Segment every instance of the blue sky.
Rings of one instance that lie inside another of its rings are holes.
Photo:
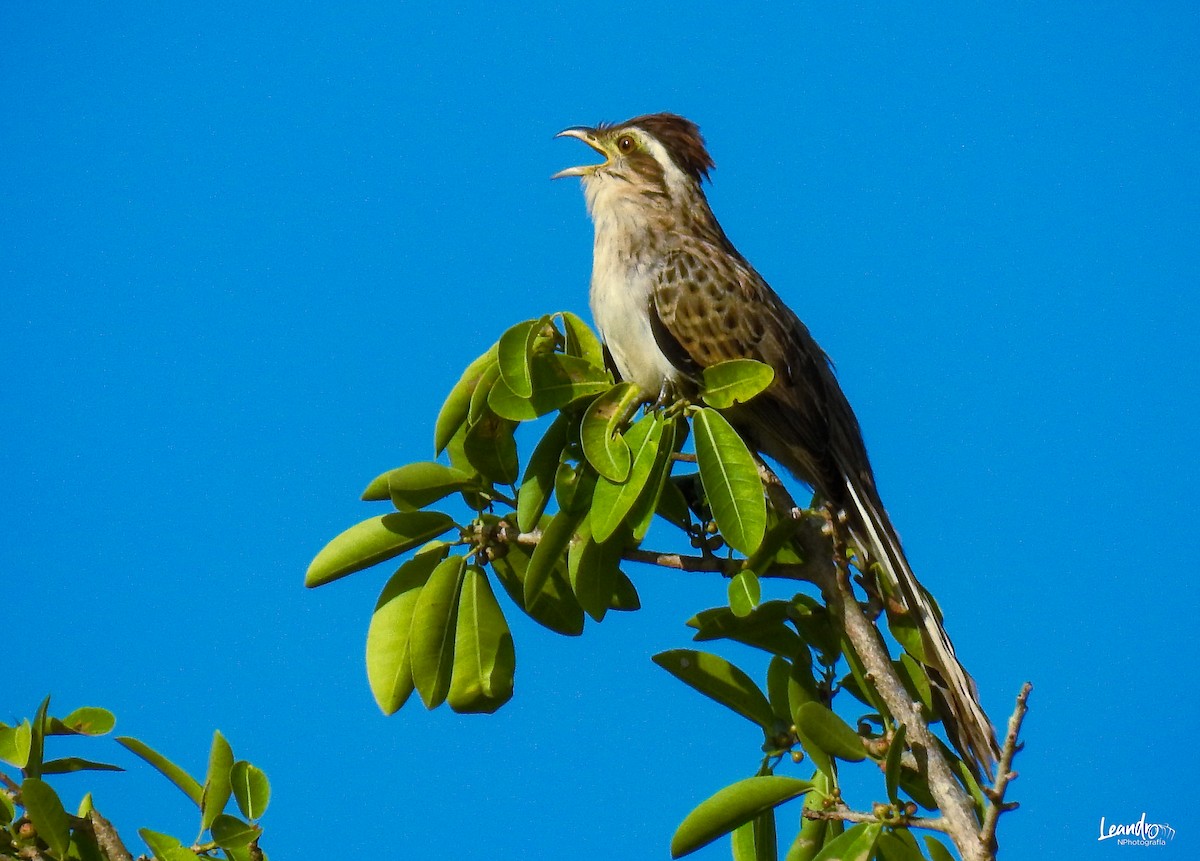
[[[516,699],[492,719],[409,708],[385,720],[370,699],[361,658],[367,620],[386,570],[305,593],[302,572],[328,537],[373,512],[356,495],[377,472],[431,455],[433,416],[457,374],[510,323],[559,309],[585,313],[591,237],[579,188],[547,177],[585,155],[578,143],[551,139],[561,127],[669,109],[699,121],[718,165],[709,197],[726,230],[831,353],[864,428],[884,496],[918,573],[940,599],[957,645],[998,722],[1024,679],[1036,684],[1014,796],[1023,807],[1000,824],[1006,858],[1087,858],[1122,851],[1096,840],[1099,819],[1169,821],[1185,854],[1200,827],[1190,796],[1197,700],[1186,662],[1194,650],[1198,353],[1195,344],[1200,237],[1200,15],[1191,4],[962,4],[919,12],[876,6],[615,3],[567,5],[316,4],[8,5],[0,13],[0,341],[5,540],[0,545],[8,669],[0,719],[29,714],[48,691],[62,712],[87,703],[114,709],[119,728],[200,771],[214,727],[274,780],[265,847],[277,859],[300,856],[323,827],[340,854],[497,858],[663,858],[672,829],[697,801],[756,767],[757,730],[673,681],[648,655],[688,644],[687,617],[724,599],[723,582],[635,570],[644,607],[566,641],[510,614],[519,657]],[[91,748],[135,768],[131,775],[59,781],[68,797],[90,788],[117,825],[189,833],[187,801],[115,750]],[[696,857],[729,857],[722,843]]]

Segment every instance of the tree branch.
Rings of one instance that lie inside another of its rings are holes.
[[[804,818],[812,820],[833,820],[854,823],[874,823],[888,825],[902,824],[908,827],[924,829],[948,834],[948,826],[943,818],[910,817],[906,816],[894,820],[871,813],[853,811],[843,804],[829,810],[806,809],[802,812]]]
[[[1010,769],[1015,755],[1023,746],[1019,741],[1020,728],[1028,709],[1027,701],[1032,689],[1032,684],[1027,682],[1022,687],[1017,697],[1015,709],[1008,722],[1007,732],[1001,753],[1001,758],[997,768],[997,776],[993,786],[985,791],[989,801],[980,833],[980,839],[992,854],[997,848],[995,833],[999,816],[1004,812],[1016,808],[1016,803],[1005,803],[1004,799],[1009,783],[1019,775]]]

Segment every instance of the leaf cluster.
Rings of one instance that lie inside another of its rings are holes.
[[[115,728],[115,716],[105,709],[93,707],[78,708],[61,719],[49,714],[49,696],[41,703],[34,717],[11,726],[0,722],[0,760],[17,771],[15,776],[0,772],[0,857],[29,857],[51,861],[116,861],[130,856],[118,834],[97,810],[90,792],[83,797],[72,816],[46,777],[78,771],[124,771],[115,764],[76,757],[45,758],[47,741],[56,736],[105,736]],[[158,861],[194,861],[197,857],[233,861],[265,861],[266,855],[258,846],[262,831],[259,821],[271,799],[268,777],[250,762],[235,759],[229,744],[218,730],[214,736],[204,783],[138,739],[118,736],[115,741],[159,771],[200,809],[199,836],[187,845],[176,838],[144,827],[139,834]],[[232,800],[239,816],[227,811]]]
[[[754,775],[717,792],[686,817],[671,844],[676,858],[730,833],[736,859],[776,859],[776,808],[801,795],[806,811],[828,812],[841,804],[838,764],[873,761],[886,777],[874,820],[845,828],[837,819],[803,816],[787,860],[878,857],[895,861],[924,857],[907,827],[919,807],[936,807],[899,726],[876,692],[861,662],[823,601],[807,593],[764,601],[762,577],[804,579],[805,556],[815,545],[801,541],[796,513],[769,503],[762,465],[723,413],[773,385],[773,369],[748,359],[712,366],[673,404],[649,404],[647,393],[611,377],[598,339],[578,317],[564,312],[514,325],[465,370],[435,420],[435,454],[446,460],[415,462],[384,473],[367,484],[364,500],[390,503],[392,511],[364,520],[329,541],[309,566],[305,584],[316,587],[389,560],[406,557],[384,585],[367,628],[368,681],[380,709],[391,715],[416,693],[428,709],[447,703],[456,712],[493,712],[512,697],[516,656],[512,634],[497,592],[540,625],[565,636],[581,635],[587,616],[600,623],[609,611],[638,609],[637,589],[623,568],[631,561],[717,573],[728,578],[728,602],[691,618],[696,641],[724,640],[749,645],[770,655],[764,684],[716,653],[679,648],[654,656],[654,661],[687,685],[759,727],[763,735]],[[894,666],[930,721],[938,718],[918,631],[884,584],[867,569],[858,575],[867,597],[882,606],[901,654]],[[644,545],[656,520],[687,540],[691,555],[648,550]],[[984,799],[968,767],[947,751],[982,814]],[[527,458],[518,454],[517,431],[524,424],[541,432]],[[804,780],[775,774],[776,767],[808,760],[814,771]],[[834,711],[835,704],[857,717],[854,727]],[[828,536],[817,550],[833,558]]]

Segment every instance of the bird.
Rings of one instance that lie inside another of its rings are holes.
[[[924,662],[937,691],[949,737],[976,773],[989,774],[999,755],[995,732],[980,703],[976,684],[959,661],[935,604],[914,574],[878,492],[859,422],[835,375],[832,362],[794,312],[735,247],[715,217],[703,187],[715,165],[697,123],[673,113],[653,113],[620,122],[567,128],[555,136],[579,139],[602,156],[603,162],[565,168],[552,178],[579,177],[595,232],[589,302],[607,354],[619,377],[640,387],[649,398],[697,389],[704,368],[726,360],[751,358],[774,368],[774,380],[762,394],[723,412],[748,445],[780,464],[815,491],[847,526],[849,542],[866,560],[855,560],[861,571],[874,563],[920,631]]]

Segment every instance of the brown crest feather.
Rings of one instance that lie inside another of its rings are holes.
[[[699,183],[707,178],[715,164],[709,154],[697,124],[681,116],[670,113],[658,113],[635,117],[611,127],[615,129],[635,127],[651,135],[662,144],[678,167]]]

